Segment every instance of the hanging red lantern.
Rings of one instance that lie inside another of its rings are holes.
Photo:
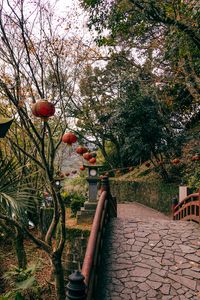
[[[83,154],[83,158],[88,161],[89,161],[92,157],[91,153],[87,152]]]
[[[196,161],[200,160],[200,155],[196,154],[194,155],[193,155],[191,159],[192,161]]]
[[[89,159],[89,163],[94,164],[96,163],[96,158],[95,157],[91,157],[93,158]]]
[[[82,155],[88,151],[87,148],[80,146],[76,148],[76,153]]]
[[[80,170],[83,171],[85,170],[85,167],[84,166],[80,166]]]
[[[177,159],[173,159],[172,162],[171,160],[172,164],[176,165],[180,163],[180,160],[176,158]]]
[[[70,132],[66,133],[62,136],[62,142],[67,143],[69,145],[71,145],[77,141],[77,138],[74,133]]]
[[[31,109],[34,116],[42,118],[45,121],[47,121],[49,117],[53,116],[55,113],[55,107],[53,103],[49,102],[46,100],[40,100],[38,101],[32,105]]]

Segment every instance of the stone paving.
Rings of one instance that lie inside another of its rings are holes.
[[[100,281],[98,289],[98,296],[94,299],[101,300],[136,300],[134,299],[149,300],[158,299],[167,300],[171,299],[176,300],[181,300],[188,299],[195,300],[200,299],[200,229],[199,225],[191,222],[179,222],[168,220],[163,220],[161,215],[156,217],[145,217],[145,211],[142,215],[142,219],[135,216],[126,219],[126,215],[125,211],[119,211],[120,218],[113,219],[109,224],[107,228],[103,252],[102,264],[100,272]],[[130,207],[127,208],[130,213]]]

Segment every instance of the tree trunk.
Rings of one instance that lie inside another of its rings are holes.
[[[170,182],[170,179],[167,171],[164,167],[164,166],[161,165],[161,174],[162,178],[166,181],[164,182]]]
[[[64,275],[61,259],[61,255],[57,252],[58,253],[54,252],[52,256],[53,274],[54,272],[55,284],[56,290],[57,300],[65,300],[66,298],[65,288]]]
[[[24,237],[20,230],[16,229],[15,244],[15,249],[17,257],[18,263],[18,267],[24,269],[27,267],[27,261],[26,254],[24,246]]]

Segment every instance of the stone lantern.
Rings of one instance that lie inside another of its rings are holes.
[[[89,189],[88,202],[87,200],[84,204],[84,206],[77,214],[77,222],[78,224],[85,223],[92,223],[92,222],[95,212],[97,205],[98,191],[99,173],[99,169],[103,167],[99,165],[83,165],[85,166],[83,167],[88,169],[88,174],[87,181],[89,185]]]

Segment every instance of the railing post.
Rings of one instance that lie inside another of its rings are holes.
[[[85,277],[82,275],[80,271],[77,270],[69,276],[69,282],[67,285],[67,296],[66,300],[85,300],[86,298],[86,286],[84,282]]]
[[[175,219],[174,216],[175,208],[178,203],[178,201],[177,197],[173,197],[175,198],[172,198],[172,219],[174,220]]]
[[[117,204],[116,197],[112,197],[110,190],[110,186],[109,179],[107,176],[103,176],[102,180],[101,181],[101,192],[106,191],[107,191],[108,199],[108,209],[109,215],[112,219],[112,217],[117,217]]]
[[[101,180],[101,192],[106,191],[109,193],[110,193],[110,191],[109,180],[107,176],[103,176]]]

